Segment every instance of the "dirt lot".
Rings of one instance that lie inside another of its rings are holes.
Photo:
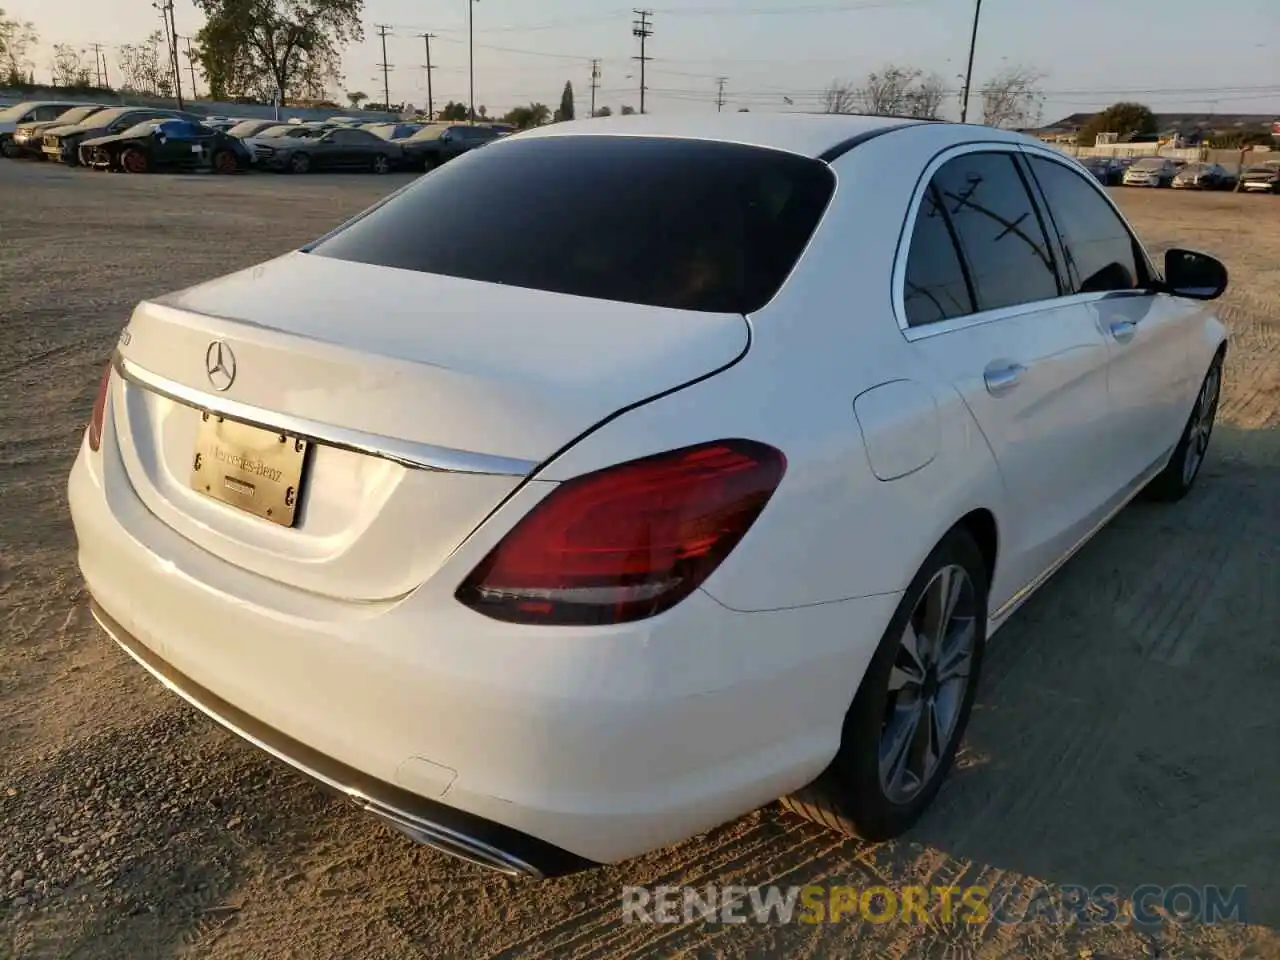
[[[993,645],[963,759],[932,812],[909,840],[875,846],[842,841],[770,808],[640,861],[543,884],[511,882],[416,847],[318,791],[179,703],[99,634],[86,614],[63,487],[108,349],[136,300],[247,265],[310,239],[403,181],[400,177],[118,177],[0,161],[0,659],[0,953],[26,957],[526,957],[701,956],[1280,957],[1280,725],[1276,709],[1280,654],[1280,198],[1125,190],[1120,201],[1151,246],[1199,246],[1227,260],[1234,284],[1223,311],[1235,335],[1219,429],[1201,486],[1183,505],[1130,507],[1018,615]],[[1015,895],[1065,883],[1247,886],[1249,925],[1132,927],[858,924],[621,926],[618,905],[622,884],[978,883]]]

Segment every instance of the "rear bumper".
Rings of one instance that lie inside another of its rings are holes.
[[[333,785],[421,841],[490,865],[516,861],[543,875],[565,863],[616,862],[686,839],[797,789],[818,775],[838,749],[844,715],[898,599],[893,594],[748,615],[729,610],[700,591],[660,617],[634,624],[557,630],[498,623],[453,602],[453,587],[489,548],[482,527],[431,580],[400,601],[351,604],[296,590],[231,565],[171,530],[146,508],[127,479],[109,409],[100,454],[82,444],[68,487],[81,570],[103,625],[132,655],[200,708],[278,757]]]
[[[516,831],[421,797],[399,787],[365,775],[260,722],[187,677],[148,649],[91,600],[91,613],[108,636],[161,683],[220,724],[322,786],[343,795],[365,811],[420,843],[508,875],[538,878],[559,876],[595,866],[593,862]]]

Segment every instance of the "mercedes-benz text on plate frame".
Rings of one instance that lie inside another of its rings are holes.
[[[215,390],[222,392],[227,390],[234,383],[237,373],[235,356],[230,346],[221,340],[215,340],[210,343],[206,351],[206,370],[209,382]]]
[[[996,128],[846,115],[673,114],[571,121],[497,140],[441,167],[299,251],[138,305],[102,379],[68,488],[80,567],[98,620],[127,652],[211,717],[427,845],[534,878],[631,858],[697,835],[769,802],[871,842],[898,836],[926,812],[953,762],[979,689],[986,638],[1138,491],[1174,501],[1195,483],[1216,412],[1225,330],[1206,303],[1226,289],[1225,267],[1206,255],[1172,250],[1160,275],[1104,189],[1077,162],[1026,137]]]
[[[215,499],[286,527],[293,526],[301,496],[308,445],[307,440],[245,424],[204,412],[198,429],[189,482],[193,489]]]

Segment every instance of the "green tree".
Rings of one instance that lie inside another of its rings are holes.
[[[1158,132],[1157,120],[1150,108],[1143,104],[1134,102],[1118,102],[1095,115],[1082,127],[1077,135],[1077,144],[1084,146],[1094,146],[1098,133],[1116,132],[1121,138],[1131,134],[1154,134]]]
[[[571,81],[566,81],[562,94],[559,108],[556,111],[554,117],[555,122],[572,121],[575,117],[575,102],[573,89]]]
[[[438,112],[439,119],[445,121],[458,122],[467,120],[469,116],[469,109],[467,104],[459,102],[455,102],[451,100]]]
[[[636,113],[635,108],[628,105],[623,105],[621,108],[620,113],[625,116],[629,115],[633,115]]]
[[[196,36],[200,46],[199,59],[214,98],[247,93],[267,100],[278,92],[282,97],[301,92],[313,92],[339,78],[341,50],[349,43],[363,40],[363,0],[192,0],[205,15],[207,21]]]
[[[358,110],[362,104],[369,99],[369,95],[361,91],[351,91],[347,93],[347,98],[352,108]]]
[[[608,117],[612,115],[612,109],[606,105],[598,108],[595,112],[595,117]]]
[[[545,124],[551,116],[550,108],[541,103],[532,103],[527,106],[517,107],[511,110],[503,117],[503,121],[512,125],[522,130]]]

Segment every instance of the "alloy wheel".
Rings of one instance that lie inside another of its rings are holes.
[[[929,784],[938,771],[956,732],[969,685],[978,627],[976,617],[978,607],[975,585],[963,567],[951,564],[939,570],[926,587],[903,632],[888,683],[888,694],[879,743],[880,786],[887,799],[900,805],[908,802]]]
[[[1215,363],[1206,378],[1198,398],[1187,440],[1183,463],[1183,483],[1188,486],[1195,478],[1204,461],[1214,424],[1219,397],[1221,380],[1221,366]]]

